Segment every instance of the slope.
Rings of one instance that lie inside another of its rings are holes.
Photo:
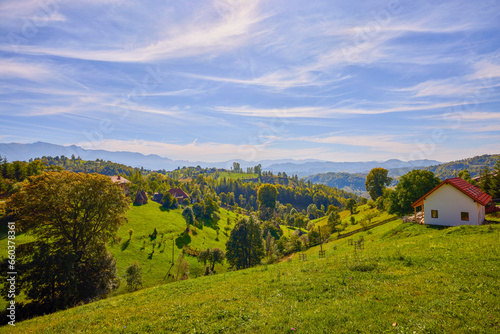
[[[500,326],[500,255],[499,243],[500,226],[465,226],[441,230],[421,225],[403,224],[398,220],[371,230],[371,234],[366,234],[364,250],[354,252],[345,239],[329,243],[326,258],[304,261],[293,260],[270,266],[265,266],[174,283],[111,298],[54,314],[29,320],[12,327],[1,327],[0,333],[29,333],[44,332],[75,333],[79,332],[106,333],[290,333],[294,332],[313,333],[441,333],[445,332],[464,333],[497,333]]]

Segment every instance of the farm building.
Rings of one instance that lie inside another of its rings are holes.
[[[459,177],[447,179],[442,182],[426,194],[412,205],[415,210],[415,216],[417,215],[416,211],[418,207],[422,207],[423,217],[423,223],[429,225],[457,226],[462,225],[479,225],[483,223],[485,219],[485,206],[492,201],[492,197],[482,191],[476,186],[472,185]]]
[[[177,200],[179,204],[181,204],[184,198],[189,198],[188,194],[186,192],[179,188],[174,188],[167,191],[172,194]]]
[[[161,193],[154,193],[152,199],[152,200],[161,204],[163,204],[163,194]]]
[[[146,204],[148,203],[148,199],[147,194],[144,190],[142,190],[137,193],[134,203],[136,205],[141,205]]]
[[[129,190],[129,185],[130,181],[123,177],[119,176],[109,176],[112,181],[113,182],[118,185],[122,188],[124,192],[128,194]]]

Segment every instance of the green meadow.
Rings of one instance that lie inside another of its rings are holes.
[[[220,212],[221,220],[215,225],[212,221],[210,226],[205,226],[198,228],[191,226],[189,233],[186,233],[186,224],[182,214],[182,208],[171,210],[164,210],[157,202],[149,201],[149,203],[141,206],[132,205],[127,213],[127,222],[121,226],[117,233],[117,238],[108,242],[108,248],[117,261],[118,274],[122,279],[119,287],[112,295],[121,294],[127,292],[125,277],[125,270],[132,263],[137,262],[142,266],[143,282],[144,288],[166,283],[175,280],[168,277],[169,269],[171,275],[176,276],[175,267],[171,268],[173,253],[174,263],[186,244],[194,250],[200,250],[217,247],[225,250],[225,244],[238,216],[234,213],[221,208]],[[198,262],[196,257],[187,255],[185,259],[189,264],[190,278],[203,275],[203,264]],[[33,241],[34,237],[24,234],[17,234],[15,243],[20,244]],[[4,229],[0,233],[0,249],[7,249],[7,229],[3,225]],[[217,273],[227,271],[227,264],[222,265],[218,264],[214,267]],[[7,307],[6,302],[0,298],[0,307]],[[24,296],[20,295],[17,301],[22,301]],[[157,233],[156,237],[152,237],[156,227]],[[131,228],[133,232],[131,239],[129,233]],[[226,223],[230,218],[230,225]]]
[[[254,173],[244,173],[224,172],[218,172],[218,178],[221,179],[225,178],[228,179],[235,179],[233,180],[242,179],[240,180],[249,179],[254,179],[258,177],[258,174]]]
[[[220,208],[221,219],[218,223],[210,222],[201,228],[197,228],[191,225],[188,233],[186,233],[186,223],[182,215],[182,208],[171,210],[166,210],[158,203],[150,201],[145,205],[131,207],[127,214],[127,222],[120,228],[117,234],[118,239],[110,242],[108,248],[117,260],[117,266],[120,276],[125,277],[125,269],[134,262],[138,262],[142,266],[143,278],[143,287],[149,287],[174,280],[168,278],[167,274],[176,275],[175,268],[171,268],[172,253],[174,264],[185,245],[196,251],[217,247],[225,250],[225,244],[237,218],[236,213]],[[203,264],[198,262],[196,256],[184,255],[189,264],[190,277],[202,276],[204,268]],[[218,264],[214,267],[217,272],[223,272],[227,270],[227,266]],[[124,280],[115,294],[126,292],[126,284]],[[130,228],[133,232],[131,239],[129,233]],[[155,227],[158,232],[154,238]],[[228,226],[228,217],[231,222]]]
[[[363,236],[363,250],[355,250],[347,238],[332,241],[323,245],[327,257],[319,258],[319,246],[307,250],[307,261],[299,260],[297,255],[291,259],[277,264],[230,272],[157,286],[128,294],[124,294],[64,311],[18,323],[15,327],[2,327],[0,333],[434,333],[500,333],[500,225],[466,226],[444,229],[405,223],[398,220],[352,236],[356,240]],[[129,247],[140,242],[141,236],[151,232],[149,226],[142,230],[138,228]],[[126,254],[128,247],[121,256],[113,249],[120,263],[121,258],[146,262],[140,250],[136,258]],[[151,210],[151,215],[155,214],[153,204],[131,210]],[[128,227],[124,226],[119,234],[126,240]],[[165,227],[157,227],[166,233],[172,223],[166,223]],[[215,236],[207,229],[207,238]],[[170,232],[172,236],[179,234],[178,230]],[[164,217],[174,216],[173,211]]]

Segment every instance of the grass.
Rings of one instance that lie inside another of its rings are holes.
[[[233,229],[236,219],[236,213],[222,209],[220,211],[221,219],[218,224],[219,228],[219,235],[214,227],[205,226],[201,229],[192,227],[189,234],[185,234],[186,225],[181,208],[174,210],[163,210],[160,204],[151,201],[147,204],[140,206],[132,206],[127,213],[128,222],[121,226],[117,233],[118,242],[112,241],[108,242],[108,249],[117,260],[118,275],[122,278],[120,286],[112,295],[117,295],[127,292],[125,277],[125,269],[134,262],[138,262],[142,268],[144,288],[166,283],[172,281],[166,275],[171,267],[172,257],[172,240],[174,243],[174,262],[185,244],[197,250],[218,247],[224,250],[230,231],[223,230],[226,226]],[[189,277],[193,278],[199,276],[203,273],[203,264],[198,262],[196,257],[185,256],[190,266],[190,273]],[[7,250],[7,230],[5,225],[0,232],[0,249]],[[16,237],[17,245],[35,240],[34,237],[19,233]],[[215,269],[219,273],[227,271],[227,265],[216,264]],[[158,236],[153,240],[150,236],[156,227]],[[7,304],[6,300],[0,299],[0,307],[5,308]],[[129,239],[128,229],[133,229],[133,237]],[[18,303],[23,300],[23,295],[17,299]],[[227,226],[227,218],[231,219],[231,224]],[[171,273],[175,274],[175,268],[172,268]]]
[[[163,285],[111,298],[68,310],[18,323],[15,328],[7,327],[0,328],[0,333],[27,333],[46,332],[71,333],[313,333],[498,333],[500,329],[500,225],[482,226],[470,226],[442,229],[393,221],[372,230],[371,234],[362,231],[365,242],[364,250],[355,252],[344,238],[325,244],[327,258],[308,257],[309,261],[292,261]],[[317,247],[307,251],[312,255],[317,253]]]
[[[186,245],[197,250],[216,247],[224,249],[229,233],[224,227],[232,229],[236,220],[236,213],[221,209],[221,219],[218,223],[219,231],[218,236],[216,227],[205,226],[201,228],[191,227],[189,233],[185,233],[186,224],[182,214],[182,208],[166,211],[157,203],[151,201],[147,204],[140,206],[132,206],[127,214],[128,222],[119,229],[117,236],[122,239],[117,243],[110,241],[108,248],[117,260],[117,265],[120,276],[124,277],[126,268],[135,261],[142,266],[144,287],[150,287],[170,281],[166,277],[171,266],[173,249],[174,255],[174,263],[185,244]],[[190,277],[196,277],[201,275],[203,271],[203,264],[197,262],[197,258],[192,256],[184,257],[190,265]],[[218,264],[215,268],[217,272],[223,272],[227,270],[227,266]],[[124,293],[127,286],[122,284],[115,294]],[[134,230],[131,240],[128,233],[129,228]],[[151,237],[156,227],[157,233],[156,239]],[[231,224],[227,225],[227,218],[230,218]]]
[[[342,223],[348,223],[345,229],[340,232],[345,234],[346,233],[358,229],[362,227],[360,223],[363,219],[364,216],[368,213],[377,213],[378,215],[372,220],[370,225],[390,218],[395,217],[395,215],[391,215],[386,212],[380,212],[375,208],[371,208],[367,205],[363,205],[358,207],[355,213],[351,215],[349,210],[345,210],[340,212],[339,213]],[[318,226],[322,226],[327,225],[328,216],[325,216],[312,221]],[[353,226],[350,221],[351,216],[355,218],[355,223]],[[334,233],[334,238],[337,235]]]
[[[254,173],[253,174],[245,173],[224,172],[223,172],[219,172],[219,176],[218,177],[219,179],[223,179],[224,177],[227,179],[235,179],[233,180],[239,179],[243,180],[244,179],[253,179],[258,177],[258,174]]]

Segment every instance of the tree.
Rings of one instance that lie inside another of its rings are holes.
[[[226,258],[232,268],[241,269],[248,268],[259,264],[264,255],[264,251],[261,228],[252,215],[248,218],[244,218],[238,221],[232,231],[226,244]]]
[[[328,217],[327,223],[330,228],[331,233],[335,232],[337,229],[337,227],[341,222],[340,216],[337,210],[332,210]]]
[[[308,214],[310,219],[315,219],[318,214],[318,209],[316,205],[311,203],[307,208],[307,214]]]
[[[278,190],[274,185],[270,184],[264,184],[259,187],[257,194],[257,199],[259,202],[259,208],[261,219],[266,220],[270,219],[274,212],[276,206],[276,202],[278,194]]]
[[[402,215],[412,212],[412,204],[440,183],[440,180],[436,177],[433,172],[424,170],[413,170],[402,176],[394,191],[389,192],[388,196],[389,204],[389,213]]]
[[[372,220],[378,216],[378,213],[374,211],[370,211],[363,216],[360,223],[361,223],[362,227],[366,230],[369,226],[370,225]]]
[[[36,240],[18,251],[19,274],[20,287],[32,301],[52,305],[52,309],[62,308],[82,301],[97,298],[110,292],[117,284],[115,262],[107,251],[105,245],[126,219],[124,215],[128,208],[128,204],[121,188],[116,186],[108,177],[102,175],[65,172],[46,172],[40,175],[32,177],[20,190],[9,199],[8,206],[19,230],[33,236]]]
[[[500,160],[497,160],[493,170],[493,174],[494,174],[491,178],[491,193],[490,193],[494,199],[499,198],[500,198]]]
[[[468,170],[463,170],[458,173],[458,177],[459,177],[468,182],[471,182],[471,178],[470,174]]]
[[[163,197],[163,204],[162,206],[167,209],[174,209],[178,208],[178,202],[176,198],[169,192],[166,192]]]
[[[225,258],[225,254],[224,253],[221,249],[217,248],[209,249],[208,248],[205,250],[200,252],[198,256],[198,261],[204,263],[204,265],[209,264],[207,274],[212,273],[214,273],[214,268],[216,263],[218,263],[222,264]]]
[[[351,215],[356,211],[357,207],[357,203],[355,199],[351,198],[347,200],[346,204],[346,208],[349,210]]]
[[[129,291],[133,291],[137,290],[141,285],[142,287],[142,267],[137,262],[133,262],[126,270],[126,275],[127,287]]]
[[[388,170],[383,168],[378,167],[372,169],[367,176],[365,184],[367,190],[373,200],[375,200],[383,194],[383,190],[391,183],[392,179],[388,177]]]
[[[190,225],[194,223],[195,219],[195,216],[193,210],[190,206],[186,206],[183,211],[182,214],[186,222],[187,227],[186,229],[188,230]]]

